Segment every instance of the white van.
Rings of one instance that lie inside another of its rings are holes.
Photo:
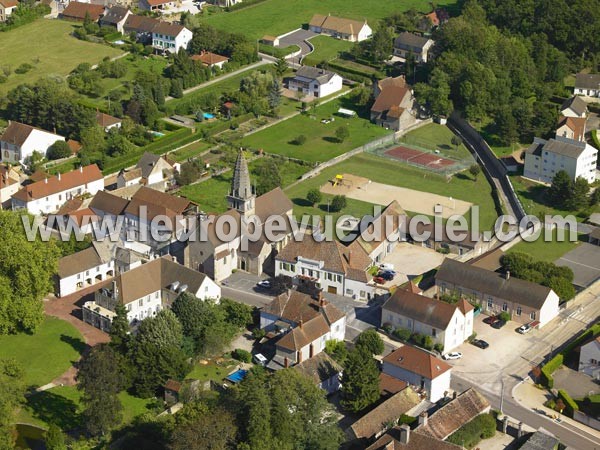
[[[266,366],[268,361],[266,357],[263,355],[259,353],[260,354],[255,354],[253,357],[253,362],[258,365],[260,365],[264,367]]]

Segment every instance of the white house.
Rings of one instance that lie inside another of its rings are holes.
[[[174,8],[177,3],[173,0],[139,0],[139,7],[141,10],[157,12],[162,12],[166,10]]]
[[[600,336],[599,336],[581,346],[578,371],[584,373],[595,379],[600,380]]]
[[[118,118],[112,116],[98,111],[96,114],[96,120],[99,126],[101,126],[107,133],[111,129],[116,128],[120,128],[122,124],[122,120]]]
[[[101,289],[96,292],[94,301],[86,302],[83,307],[83,320],[88,323],[107,332],[115,315],[116,304],[121,303],[126,307],[128,319],[132,324],[154,315],[162,309],[171,306],[172,302],[183,292],[187,292],[204,301],[208,300],[219,301],[221,296],[221,288],[206,275],[187,268],[173,261],[168,255],[151,261],[136,268],[123,273],[114,278],[112,285]]]
[[[337,17],[329,15],[325,16],[316,13],[309,22],[309,30],[315,33],[328,35],[336,38],[353,42],[360,42],[372,37],[372,30],[366,21],[361,21]]]
[[[8,165],[0,165],[0,208],[4,209],[6,208],[10,208],[11,204],[11,198],[21,187],[20,183],[21,179],[20,173],[15,168]]]
[[[484,311],[491,315],[506,312],[511,315],[511,320],[524,324],[535,322],[541,328],[554,319],[559,314],[559,297],[552,289],[538,284],[513,277],[509,273],[501,274],[468,264],[449,259],[445,259],[435,275],[435,283],[439,293],[453,293],[468,297],[480,302]]]
[[[8,20],[8,19],[17,8],[19,3],[17,0],[0,0],[0,22],[4,22]]]
[[[130,9],[126,7],[120,6],[112,6],[106,10],[105,14],[100,20],[100,26],[111,26],[115,28],[119,33],[124,33],[124,26],[127,19],[132,13]]]
[[[297,363],[301,363],[323,351],[327,341],[334,340],[343,341],[345,336],[346,317],[344,313],[321,297],[314,299],[306,294],[293,290],[288,290],[274,299],[268,306],[261,310],[260,317],[261,328],[275,334],[276,362],[283,367],[289,367]]]
[[[302,285],[310,289],[319,289],[331,293],[358,299],[365,300],[372,298],[374,291],[374,287],[368,284],[370,278],[367,273],[367,269],[371,266],[371,260],[365,250],[355,241],[346,246],[335,240],[324,240],[319,242],[311,235],[305,235],[302,240],[293,240],[275,257],[275,275],[289,276],[296,285]]]
[[[574,91],[574,95],[580,95],[592,97],[600,97],[600,74],[590,74],[578,73],[576,76]]]
[[[193,32],[181,25],[167,22],[161,22],[152,29],[152,46],[158,51],[163,53],[167,52],[172,53],[177,53],[182,48],[186,50],[193,36]]]
[[[104,190],[104,179],[100,170],[96,164],[82,167],[63,174],[58,174],[27,185],[15,193],[12,198],[12,209],[26,209],[32,214],[48,214],[56,211],[67,201],[74,197],[86,194],[94,195],[99,191]]]
[[[402,32],[394,41],[393,50],[393,54],[398,57],[405,59],[412,55],[417,63],[427,63],[429,56],[429,51],[435,42],[431,39],[409,32]]]
[[[58,296],[63,297],[112,277],[115,275],[114,264],[112,252],[113,245],[108,240],[104,241],[93,241],[92,245],[86,249],[64,257],[60,258],[58,262],[57,283],[57,292]]]
[[[551,182],[556,173],[562,170],[566,171],[570,178],[574,180],[579,177],[586,179],[590,184],[596,180],[596,167],[598,150],[585,142],[569,139],[565,137],[558,136],[555,138],[547,140],[535,137],[533,143],[525,153],[524,177],[529,178],[547,183]]]
[[[335,73],[327,70],[309,66],[302,66],[297,71],[294,77],[288,81],[288,87],[291,91],[300,92],[305,95],[319,98],[327,96],[341,90],[343,81],[342,77]]]
[[[395,328],[409,329],[411,333],[418,333],[430,336],[435,343],[443,346],[442,352],[447,352],[459,346],[473,334],[473,306],[462,298],[456,305],[423,296],[402,288],[398,288],[382,307],[381,325],[388,324]]]
[[[383,363],[382,372],[419,389],[424,389],[427,393],[427,399],[431,402],[435,402],[445,397],[450,390],[451,372],[451,366],[444,361],[437,358],[432,354],[423,350],[408,345],[404,345],[383,358]]]
[[[21,163],[36,150],[45,156],[48,148],[57,141],[65,141],[64,137],[32,126],[10,120],[8,126],[0,138],[0,149],[2,156],[2,162]]]
[[[196,55],[192,55],[191,58],[192,60],[197,61],[208,67],[217,67],[220,69],[222,69],[225,63],[229,62],[229,58],[221,55],[206,51],[201,51],[201,53]]]
[[[586,118],[588,109],[587,104],[581,97],[577,96],[573,96],[566,100],[561,106],[560,112],[562,116],[567,117]]]
[[[169,159],[149,152],[145,152],[137,163],[136,167],[130,170],[121,170],[117,177],[117,187],[119,188],[131,186],[137,184],[142,184],[157,190],[164,191],[173,184],[175,175],[180,169],[180,164]]]

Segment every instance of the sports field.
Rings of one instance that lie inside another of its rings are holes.
[[[56,75],[65,76],[81,63],[98,64],[105,56],[114,57],[124,53],[118,49],[102,44],[98,44],[79,40],[69,35],[79,25],[72,22],[60,20],[40,19],[34,22],[0,34],[0,68],[10,67],[11,73],[5,83],[0,84],[0,95],[20,84],[34,81],[42,77]],[[22,63],[27,63],[33,66],[31,70],[23,74],[13,73]]]
[[[207,16],[205,20],[210,24],[220,29],[242,33],[254,39],[259,39],[265,35],[280,35],[303,26],[308,23],[314,14],[333,15],[359,20],[367,20],[373,29],[378,20],[394,13],[408,10],[412,8],[427,13],[431,8],[430,3],[422,0],[400,0],[396,1],[384,0],[373,1],[357,0],[329,0],[325,2],[320,0],[267,0],[255,5],[232,12],[223,12]],[[435,3],[439,7],[456,4],[454,0],[441,0]]]

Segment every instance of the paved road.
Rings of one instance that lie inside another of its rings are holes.
[[[313,51],[313,47],[308,41],[314,37],[318,35],[310,30],[299,29],[288,35],[280,38],[280,47],[284,47],[292,45],[297,45],[301,51],[301,55],[288,59],[293,62],[298,62],[308,54]]]

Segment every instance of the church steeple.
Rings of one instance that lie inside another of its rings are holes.
[[[240,148],[235,165],[230,194],[227,197],[230,208],[235,209],[243,215],[248,215],[254,213],[255,201],[255,193],[252,188],[248,166],[241,148]]]

